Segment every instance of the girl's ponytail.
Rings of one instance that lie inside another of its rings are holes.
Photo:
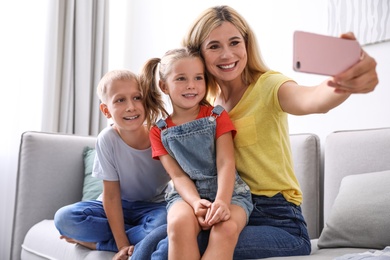
[[[159,88],[157,82],[156,76],[158,65],[162,59],[159,58],[152,58],[145,63],[142,69],[140,76],[140,85],[144,95],[144,104],[146,116],[146,120],[148,128],[161,117],[164,118],[169,115],[165,108],[165,105]]]

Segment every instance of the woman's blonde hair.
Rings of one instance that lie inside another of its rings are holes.
[[[229,6],[221,5],[223,6],[217,6],[206,9],[195,21],[190,28],[187,34],[182,41],[182,45],[194,51],[200,52],[202,44],[214,29],[219,26],[224,22],[230,22],[238,29],[245,41],[248,59],[247,64],[242,74],[242,81],[248,85],[254,82],[264,73],[269,70],[264,61],[262,60],[261,55],[254,32],[244,18],[239,13]],[[208,76],[210,89],[209,93],[211,97],[215,97],[219,93],[219,88],[213,76],[206,72]]]
[[[166,82],[167,76],[171,73],[173,64],[178,60],[185,58],[199,58],[204,66],[203,60],[198,52],[193,52],[186,48],[178,48],[166,52],[162,58],[153,58],[148,60],[144,65],[140,76],[141,84],[148,91],[146,92],[152,94],[155,96],[161,98],[161,92],[158,86],[158,79]],[[168,112],[166,110],[163,102],[158,102],[154,101],[149,104],[151,110],[156,111],[160,111],[159,113],[164,117],[168,116]],[[206,98],[207,98],[207,91],[208,89],[207,78],[205,74],[206,88],[206,94],[200,103],[202,105],[210,105]],[[157,68],[158,70],[158,74],[159,78],[157,78]],[[149,100],[153,100],[152,98]]]
[[[99,98],[102,103],[107,103],[107,92],[108,88],[114,81],[125,80],[133,80],[136,82],[141,93],[145,112],[145,120],[148,128],[150,128],[153,122],[157,120],[160,115],[160,111],[155,109],[155,104],[164,104],[160,93],[151,93],[150,89],[142,83],[142,81],[139,76],[132,72],[127,70],[114,70],[105,74],[100,81],[97,88],[97,94]]]

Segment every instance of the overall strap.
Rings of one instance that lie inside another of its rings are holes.
[[[167,125],[164,119],[159,119],[156,124],[157,127],[161,130],[163,130],[167,128]]]
[[[222,113],[224,109],[221,105],[218,105],[214,107],[212,111],[212,113],[218,116]]]
[[[175,157],[171,150],[167,148],[167,144],[166,139],[165,139],[162,137],[168,133],[167,131],[168,127],[166,121],[164,119],[160,119],[156,122],[156,126],[161,130],[161,142],[162,142],[164,147],[171,156],[175,159]]]
[[[216,118],[220,116],[220,115],[224,110],[224,108],[222,106],[218,105],[214,107],[212,111],[210,117],[209,115],[209,120],[210,122],[214,122],[216,119]]]

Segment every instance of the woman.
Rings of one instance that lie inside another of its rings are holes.
[[[362,50],[361,60],[349,69],[315,86],[309,87],[300,86],[291,79],[277,72],[269,70],[261,58],[254,34],[243,17],[233,9],[227,6],[217,6],[205,10],[194,23],[183,41],[184,46],[200,52],[205,61],[209,82],[210,94],[209,99],[213,105],[222,105],[229,114],[237,130],[237,134],[234,140],[236,167],[243,180],[250,186],[254,208],[248,223],[240,235],[234,254],[234,259],[245,259],[281,256],[310,255],[311,247],[305,222],[301,212],[302,193],[293,170],[292,158],[290,149],[287,114],[304,115],[316,113],[325,113],[344,102],[353,93],[367,93],[373,91],[378,82],[375,60]],[[161,241],[155,252],[160,258],[167,246]],[[342,38],[355,40],[354,34],[343,34]],[[142,243],[136,251],[147,253]],[[152,236],[144,241],[151,242]],[[199,238],[204,242],[206,235]],[[151,233],[157,237],[156,231]]]

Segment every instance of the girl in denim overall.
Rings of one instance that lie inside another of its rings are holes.
[[[153,157],[160,160],[174,183],[174,190],[167,195],[168,223],[169,259],[232,259],[234,250],[239,234],[246,224],[253,207],[249,188],[237,173],[235,167],[233,138],[235,134],[235,129],[226,112],[221,106],[212,107],[205,98],[207,93],[203,59],[198,54],[185,49],[175,49],[166,53],[162,59],[151,59],[146,63],[141,77],[144,83],[157,91],[156,68],[159,63],[159,88],[166,94],[170,96],[173,112],[168,118],[159,120],[150,133]],[[197,236],[201,230],[209,230],[210,234],[208,244],[202,257],[198,247]]]

